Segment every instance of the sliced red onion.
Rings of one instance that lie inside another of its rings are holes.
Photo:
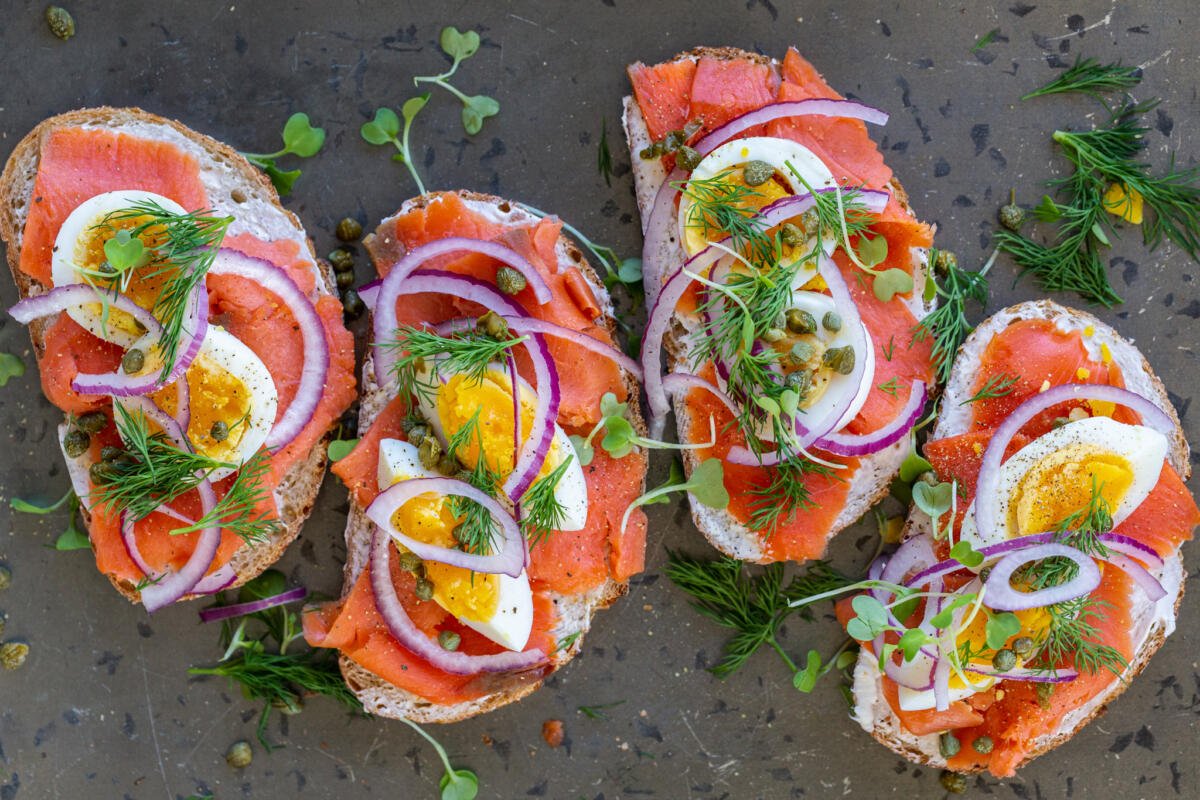
[[[183,431],[187,431],[191,420],[190,387],[186,374],[179,379],[175,381],[174,385],[176,389],[176,410],[174,417]]]
[[[405,295],[425,293],[448,294],[473,302],[502,316],[521,317],[523,311],[491,285],[474,278],[435,270],[420,270],[391,290],[390,297],[375,313],[373,355],[377,378],[382,387],[389,383],[397,355],[394,348],[381,346],[398,326],[395,310],[396,299]],[[533,365],[537,388],[537,403],[530,433],[521,450],[517,465],[505,481],[504,491],[515,502],[524,494],[543,466],[553,438],[560,400],[560,388],[556,368],[542,334],[533,333],[524,343]]]
[[[465,482],[450,478],[415,478],[397,482],[381,493],[366,509],[367,517],[398,542],[421,558],[482,573],[508,575],[516,578],[521,574],[525,557],[525,540],[509,513],[495,499]],[[414,539],[396,527],[392,521],[394,514],[408,501],[424,493],[463,497],[479,503],[490,513],[498,525],[500,541],[493,553],[487,555],[477,554],[431,544]]]
[[[303,587],[297,587],[273,596],[236,604],[206,608],[199,611],[199,616],[202,622],[207,623],[238,617],[258,612],[296,601],[303,600],[307,595],[307,589]]]
[[[1124,571],[1145,593],[1151,602],[1156,602],[1166,596],[1166,590],[1160,582],[1144,567],[1132,558],[1117,552],[1110,552],[1103,560],[1110,563]]]
[[[116,292],[107,292],[85,284],[72,284],[56,288],[42,294],[24,299],[10,308],[9,312],[19,323],[27,325],[34,320],[80,306],[101,302],[101,297],[114,308],[131,316],[150,333],[161,334],[161,325],[149,310],[142,307],[127,296]]]
[[[762,208],[758,214],[767,228],[774,227],[807,211],[814,207],[817,202],[809,192],[784,197]],[[891,197],[890,192],[870,189],[855,189],[858,195],[857,200],[865,211],[872,214],[882,213]],[[836,187],[816,189],[818,193],[824,194],[840,191],[844,193],[847,189]],[[840,237],[840,231],[835,233]]]
[[[467,675],[485,672],[511,672],[529,670],[548,661],[548,655],[537,649],[520,652],[508,651],[496,654],[475,656],[456,651],[447,650],[416,627],[406,612],[393,584],[390,568],[391,545],[389,535],[377,527],[373,534],[369,569],[371,583],[377,607],[390,633],[400,645],[429,662],[433,667],[452,674]]]
[[[376,279],[366,284],[358,289],[359,296],[368,310],[374,312],[376,306],[381,285],[382,285],[382,279]]]
[[[272,427],[264,445],[270,450],[277,451],[295,439],[313,417],[322,397],[329,370],[330,355],[324,326],[314,304],[283,270],[267,261],[251,257],[234,250],[220,250],[210,269],[210,274],[234,275],[252,281],[282,301],[297,323],[303,344],[304,360],[299,383],[291,401]]]
[[[1060,544],[1041,544],[1032,546],[1004,556],[993,566],[985,584],[989,608],[1001,611],[1014,611],[1053,605],[1071,600],[1090,593],[1099,585],[1101,574],[1093,559],[1075,548]],[[1012,587],[1010,580],[1014,572],[1026,564],[1054,557],[1066,558],[1076,563],[1077,571],[1075,577],[1065,583],[1030,592],[1020,592]]]
[[[511,351],[506,354],[510,383],[512,387],[512,407],[514,420],[513,431],[513,468],[516,468],[522,443],[522,421],[520,395],[520,380],[517,368],[516,360]]]
[[[227,563],[207,575],[192,588],[191,593],[198,595],[212,595],[227,588],[237,581],[238,576],[232,565]]]
[[[675,185],[686,177],[683,170],[676,168],[668,175],[659,188],[646,223],[642,256],[643,260],[643,283],[648,302],[653,307],[662,288],[666,266],[662,261],[663,256],[672,251],[669,245],[676,227],[675,199],[681,191]]]
[[[633,359],[627,356],[617,348],[587,334],[573,329],[530,316],[510,316],[501,316],[511,332],[519,334],[542,334],[566,340],[581,347],[606,358],[633,375],[640,384],[643,375],[641,366]],[[435,331],[440,335],[475,328],[476,320],[460,318],[436,326]]]
[[[1163,558],[1151,547],[1131,537],[1116,533],[1106,533],[1099,537],[1100,542],[1109,550],[1133,557],[1143,562],[1149,567],[1155,569],[1161,569],[1164,564]]]
[[[965,671],[988,676],[1002,680],[1011,680],[1038,683],[1061,683],[1075,680],[1078,676],[1078,672],[1070,668],[1063,668],[1051,670],[1028,668],[1014,668],[1007,671],[999,671],[982,664],[964,666]]]
[[[700,389],[713,395],[736,417],[739,412],[737,405],[729,395],[715,385],[697,375],[684,372],[673,372],[666,375],[662,380],[663,390],[670,395],[693,389]]]
[[[734,118],[707,134],[695,143],[694,147],[701,156],[707,155],[722,144],[747,130],[782,118],[811,115],[857,119],[873,124],[885,125],[889,118],[887,112],[855,101],[824,98],[813,98],[797,101],[781,101],[768,104]]]
[[[940,657],[935,661],[934,676],[934,682],[935,710],[940,711],[948,710],[950,704],[949,695],[950,662],[948,658]]]
[[[146,574],[153,582],[140,591],[141,601],[149,614],[175,602],[192,592],[208,572],[217,554],[221,541],[221,527],[213,526],[199,531],[193,551],[185,565],[179,570],[156,575]],[[177,422],[145,397],[130,397],[123,401],[126,408],[133,413],[139,412],[162,429],[166,436],[182,449],[188,447],[186,439]],[[209,514],[217,505],[217,498],[210,482],[197,472],[202,478],[196,488],[200,500],[202,516]]]
[[[1055,386],[1028,399],[1010,413],[993,434],[984,452],[978,478],[974,517],[980,537],[986,541],[1006,538],[1007,532],[996,517],[994,500],[999,490],[1000,468],[1008,444],[1020,429],[1042,411],[1061,403],[1077,400],[1095,400],[1123,406],[1137,413],[1144,424],[1170,438],[1174,435],[1175,426],[1170,416],[1150,400],[1127,390],[1111,386],[1090,384],[1066,384]]]
[[[207,311],[208,303],[206,287],[200,283],[192,295],[182,326],[183,333],[174,365],[165,380],[161,378],[161,370],[153,369],[140,374],[132,375],[125,373],[121,367],[110,373],[90,374],[80,373],[72,380],[72,389],[85,394],[125,397],[149,394],[181,379],[199,352],[208,329]],[[149,347],[155,346],[161,334],[161,327],[157,333],[148,334],[138,341]]]
[[[1008,539],[1002,542],[982,548],[978,551],[985,559],[981,566],[991,559],[1006,554],[1022,550],[1029,547],[1040,544],[1054,543],[1058,537],[1057,533],[1045,532]],[[962,563],[953,558],[938,562],[923,570],[903,583],[910,587],[920,586],[925,582],[965,568]]]
[[[539,304],[543,305],[549,302],[552,296],[548,286],[538,270],[525,259],[514,251],[498,243],[459,237],[449,237],[414,248],[392,266],[380,283],[373,302],[374,330],[377,342],[381,342],[398,327],[395,305],[403,286],[418,268],[433,258],[454,253],[467,252],[479,253],[499,261],[519,271],[525,277]],[[377,375],[382,386],[386,372],[380,374],[377,363]],[[450,275],[459,278],[467,277],[437,270],[437,274]],[[513,315],[519,315],[520,311],[514,310]]]
[[[927,398],[926,385],[920,381],[914,381],[911,388],[908,401],[892,422],[873,433],[858,435],[833,432],[814,442],[815,446],[828,452],[844,456],[860,456],[877,452],[903,439],[920,418]]]

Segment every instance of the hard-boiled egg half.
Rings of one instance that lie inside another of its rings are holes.
[[[103,288],[110,288],[116,279],[104,277],[108,274],[105,244],[120,231],[132,229],[147,221],[149,217],[113,218],[118,214],[139,204],[154,203],[171,213],[187,213],[180,205],[167,197],[140,190],[120,190],[95,195],[77,206],[64,221],[57,235],[52,256],[52,279],[56,287],[84,283]],[[106,318],[100,300],[93,304],[72,308],[66,311],[78,324],[101,339],[129,347],[146,332],[130,315],[111,309]],[[118,288],[140,306],[149,309],[153,307],[168,276],[153,264],[129,271]],[[147,246],[152,246],[163,232],[152,227],[143,232],[142,241]]]
[[[516,578],[502,574],[482,574],[463,568],[426,560],[424,567],[427,580],[433,584],[433,600],[465,625],[510,650],[521,651],[527,644],[533,621],[532,593],[528,577],[523,570]],[[457,546],[453,531],[458,522],[446,497],[430,493],[413,498],[396,511],[393,524],[411,538],[449,548]],[[381,491],[400,481],[425,477],[443,477],[422,466],[417,447],[407,442],[385,438],[379,443],[378,484]]]
[[[435,373],[436,360],[427,360],[426,369],[418,374],[418,381],[429,390],[417,392],[420,410],[444,446],[477,416],[477,435],[466,435],[466,442],[456,455],[469,468],[474,467],[482,454],[490,470],[504,479],[511,473],[515,461],[513,385],[507,369],[499,365],[491,365],[478,381],[472,376],[443,369]],[[588,509],[587,487],[581,463],[568,436],[557,423],[553,423],[553,438],[538,478],[548,475],[569,459],[569,463],[557,481],[553,494],[565,513],[557,530],[570,531],[581,530],[586,524]],[[522,443],[527,438],[533,426],[537,397],[533,387],[518,377]]]
[[[190,415],[185,432],[193,451],[234,466],[215,469],[209,476],[211,480],[219,480],[235,471],[262,447],[276,419],[278,403],[278,392],[267,367],[248,345],[218,326],[210,325],[199,351],[181,379],[187,381]],[[173,383],[149,395],[170,416],[178,416],[178,387]],[[151,356],[146,359],[144,371],[161,370],[161,361]],[[135,342],[134,347],[146,347],[148,353],[154,353],[150,341]]]
[[[1105,416],[1093,416],[1070,422],[1030,442],[1000,466],[997,492],[994,497],[977,499],[975,503],[987,501],[992,504],[994,516],[1008,538],[1054,530],[1071,515],[1088,507],[1094,485],[1106,502],[1115,526],[1126,518],[1146,499],[1157,483],[1168,448],[1167,437],[1149,427],[1122,423]],[[974,523],[974,513],[967,513],[961,535],[982,545],[993,544],[996,537],[984,540]]]

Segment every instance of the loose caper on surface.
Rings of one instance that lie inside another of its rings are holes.
[[[226,760],[228,765],[235,769],[243,769],[249,766],[252,762],[253,756],[253,752],[250,744],[244,740],[240,740],[231,745],[226,754]]]
[[[30,650],[29,645],[22,642],[6,642],[0,646],[0,666],[6,670],[11,671],[18,669],[25,663]]]
[[[353,272],[354,260],[353,255],[347,248],[337,248],[329,253],[328,260],[336,272]]]
[[[335,235],[340,241],[347,242],[352,242],[357,240],[361,237],[363,229],[361,224],[355,218],[347,217],[339,221],[335,231]]]
[[[45,17],[51,31],[60,40],[67,41],[75,35],[76,30],[72,15],[66,9],[52,4],[45,9]]]
[[[342,299],[344,312],[347,317],[354,319],[360,316],[366,308],[358,294],[354,289],[349,289],[343,295]]]

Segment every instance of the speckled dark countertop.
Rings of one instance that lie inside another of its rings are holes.
[[[1052,127],[1083,123],[1098,107],[1084,97],[1019,103],[1016,98],[1077,53],[1148,66],[1140,97],[1165,97],[1148,140],[1153,161],[1175,148],[1189,164],[1200,150],[1196,31],[1189,0],[1130,3],[1102,0],[985,3],[795,3],[778,0],[384,3],[319,2],[129,3],[75,0],[78,35],[65,45],[48,34],[40,4],[7,3],[0,38],[0,130],[5,152],[44,116],[85,105],[140,105],[247,150],[270,149],[287,114],[304,109],[330,132],[326,151],[308,163],[288,205],[304,220],[322,253],[333,247],[332,225],[349,213],[372,225],[414,191],[403,169],[360,141],[357,127],[378,104],[399,105],[411,92],[409,77],[443,68],[435,37],[445,23],[481,30],[485,47],[460,72],[460,86],[496,95],[503,109],[474,139],[463,138],[455,102],[443,95],[423,113],[414,135],[430,186],[488,190],[550,209],[626,254],[641,246],[625,155],[617,132],[626,61],[656,61],[697,44],[730,44],[777,54],[795,43],[836,87],[892,112],[883,147],[920,215],[939,224],[939,241],[969,263],[985,257],[996,208],[1014,185],[1024,200],[1036,200],[1041,179],[1063,166],[1048,143]],[[181,798],[207,789],[218,798],[434,797],[439,770],[432,753],[408,728],[381,720],[352,719],[323,699],[289,720],[273,717],[270,736],[287,746],[238,773],[222,757],[231,741],[253,738],[258,708],[217,680],[188,680],[185,669],[217,657],[216,631],[197,624],[194,604],[149,618],[114,593],[85,554],[47,550],[62,520],[16,516],[0,510],[0,561],[12,568],[13,584],[0,598],[9,636],[28,640],[33,650],[23,670],[0,674],[0,798]],[[765,652],[723,684],[707,673],[724,633],[696,615],[660,572],[666,545],[705,552],[680,503],[652,509],[647,571],[587,639],[584,655],[520,705],[437,731],[455,759],[479,773],[485,798],[701,798],[941,797],[937,772],[910,766],[872,742],[848,717],[840,694],[830,680],[809,697],[793,692],[777,659]],[[1017,798],[1164,798],[1200,796],[1197,591],[1192,590],[1176,635],[1108,714],[1014,780],[972,779],[973,794]],[[1200,357],[1198,266],[1168,248],[1148,257],[1133,235],[1113,252],[1115,284],[1129,302],[1101,315],[1138,343],[1169,386],[1193,442],[1200,441],[1200,425],[1189,409]],[[51,433],[59,415],[42,397],[33,369],[0,391],[2,496],[56,496],[68,485]],[[332,593],[338,589],[345,494],[331,479],[310,522],[281,564],[294,580]],[[836,647],[837,628],[827,620],[789,625],[785,645],[794,652]],[[993,309],[1034,294],[1002,260],[994,273]],[[871,539],[862,524],[838,538],[832,552],[841,563],[862,563]],[[619,175],[609,189],[595,171],[597,134],[606,118]],[[25,330],[3,317],[0,348],[32,359]],[[550,750],[539,734],[548,717],[566,721],[566,746]],[[576,707],[618,702],[606,720],[587,719]],[[998,27],[993,44],[972,53],[976,38]],[[7,307],[16,291],[5,279],[0,296]]]

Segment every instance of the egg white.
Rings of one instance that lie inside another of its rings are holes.
[[[101,223],[107,214],[129,208],[139,202],[155,202],[168,211],[181,214],[186,212],[184,208],[169,198],[153,193],[140,190],[118,190],[95,195],[77,206],[64,221],[56,237],[52,257],[52,279],[55,287],[89,282],[79,272],[83,251],[93,235],[93,227]],[[67,310],[68,315],[82,327],[102,339],[128,348],[140,337],[111,324],[104,324],[98,302],[93,306],[74,307]]]
[[[509,650],[520,651],[525,648],[532,630],[533,614],[532,590],[526,572],[522,571],[518,577],[496,574],[498,592],[496,610],[492,617],[486,620],[472,620],[459,618],[460,622]],[[424,477],[442,477],[421,466],[418,449],[410,443],[394,439],[383,439],[380,443],[378,467],[378,484],[381,491],[402,480]],[[442,605],[435,591],[434,599]]]
[[[1134,474],[1130,487],[1111,513],[1114,525],[1119,525],[1146,499],[1157,483],[1169,446],[1165,435],[1145,426],[1125,424],[1104,416],[1095,416],[1071,422],[1051,431],[1029,443],[1001,465],[999,476],[998,490],[994,498],[989,498],[998,521],[1007,521],[1015,499],[1014,493],[1029,470],[1046,457],[1063,448],[1073,445],[1092,445],[1125,459]],[[981,536],[974,523],[975,500],[972,504],[962,526],[962,537],[982,545],[993,544],[999,540]]]
[[[557,423],[553,423],[553,438],[546,461],[550,470],[556,469],[569,457],[570,462],[556,485],[554,496],[564,510],[563,522],[557,530],[566,531],[576,531],[585,528],[588,512],[588,490],[580,459],[569,437]],[[438,413],[436,393],[418,393],[418,405],[423,415],[444,446],[448,440],[442,421]],[[537,401],[537,393],[530,384],[518,376],[522,406],[535,406]],[[440,386],[441,382],[432,372],[432,365],[427,363],[427,368],[419,374],[418,381],[427,386]],[[509,370],[501,365],[491,365],[487,372],[503,384],[509,382]],[[443,377],[448,377],[449,372],[443,372]],[[523,436],[527,438],[528,432],[523,431]]]

